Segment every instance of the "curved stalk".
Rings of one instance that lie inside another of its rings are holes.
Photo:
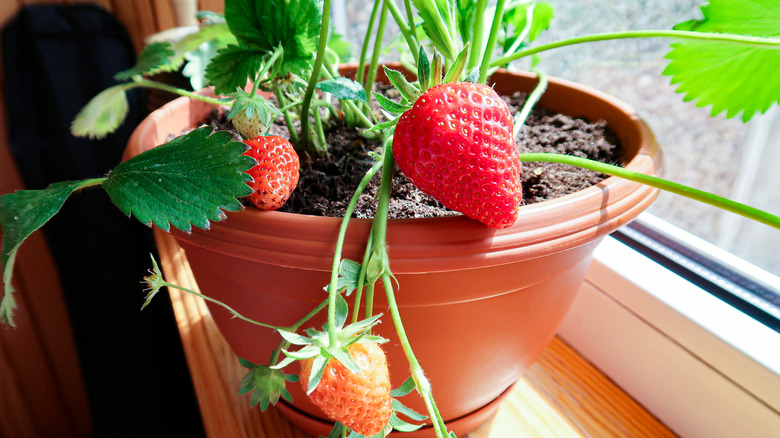
[[[530,48],[493,60],[490,66],[497,67],[531,55],[553,49],[577,44],[601,41],[624,39],[647,38],[672,38],[701,40],[715,42],[728,42],[767,48],[780,49],[780,38],[766,38],[728,34],[722,34],[687,31],[665,30],[638,30],[590,35],[571,38]]]
[[[188,97],[218,106],[223,106],[227,104],[219,99],[198,94],[193,92],[146,79],[138,79],[133,81],[134,86],[140,86],[148,88],[161,90],[182,96]]]
[[[224,308],[228,311],[235,317],[255,325],[275,330],[286,328],[256,321],[244,316],[225,303],[195,291],[173,284],[163,280],[163,284],[168,287],[183,291],[218,305]]]
[[[374,238],[375,244],[372,258],[382,260],[381,277],[388,301],[391,316],[401,345],[405,353],[411,369],[411,374],[418,391],[423,398],[437,438],[447,438],[446,426],[439,411],[432,394],[430,385],[412,349],[401,319],[393,288],[393,280],[387,262],[387,252],[386,237],[389,201],[392,185],[392,175],[394,164],[391,141],[387,141],[383,153],[383,159],[382,180],[374,222]]]
[[[358,65],[358,69],[356,78],[356,82],[363,83],[363,77],[365,73],[365,61],[368,51],[368,43],[373,32],[373,29],[379,9],[381,3],[384,3],[379,0],[375,0],[367,27],[367,31],[362,45]]]
[[[673,193],[735,213],[778,229],[780,229],[780,217],[764,211],[714,194],[656,177],[629,170],[625,168],[574,156],[559,154],[537,153],[520,153],[521,161],[553,162],[566,164],[620,177]]]
[[[520,35],[518,36],[510,47],[506,52],[508,54],[514,53],[528,36],[530,32],[533,25],[533,15],[535,8],[536,4],[532,3],[527,9],[526,14],[526,24]]]
[[[548,79],[546,74],[535,68],[530,70],[537,75],[539,81],[536,87],[528,97],[521,110],[517,115],[514,126],[514,137],[516,141],[519,136],[519,134],[528,116],[546,89],[548,84]]]
[[[417,62],[419,54],[419,41],[413,21],[414,16],[411,11],[411,7],[409,0],[405,0],[406,13],[410,22],[408,25],[394,1],[389,2],[388,5],[390,11],[393,16],[395,21],[409,48],[416,62]]]
[[[476,22],[474,24],[475,26],[470,45],[471,49],[466,70],[470,71],[476,67],[480,61],[479,56],[481,52],[480,49],[482,46],[484,38],[484,20],[480,19],[484,14],[485,9],[486,11],[488,0],[477,0],[474,14]]]
[[[480,67],[479,83],[485,84],[489,73],[488,72],[491,66],[490,61],[491,61],[494,49],[503,17],[505,0],[497,0],[496,9],[487,44],[485,48],[483,58]]]
[[[301,112],[301,139],[305,148],[309,148],[312,144],[309,129],[309,111],[314,91],[323,63],[327,46],[331,4],[331,0],[324,0],[323,6],[322,19],[318,48],[310,79],[304,94]],[[327,155],[327,146],[322,144],[322,147],[315,147],[313,152],[319,155]]]
[[[331,276],[328,288],[329,297],[328,314],[329,337],[331,345],[336,345],[336,297],[338,293],[336,289],[336,285],[338,281],[338,274],[345,237],[349,221],[361,195],[370,181],[383,164],[381,161],[377,161],[362,179],[358,187],[352,197],[341,222],[334,252],[334,257],[331,272]],[[357,308],[353,311],[357,314]]]
[[[382,42],[386,26],[388,9],[388,1],[395,1],[393,0],[383,0],[383,4],[380,16],[370,65],[368,69],[366,80],[364,87],[367,95],[370,95],[371,91],[372,91],[378,68],[378,63],[381,50]]]

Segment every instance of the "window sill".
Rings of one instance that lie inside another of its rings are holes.
[[[601,370],[674,431],[683,436],[724,437],[763,437],[780,428],[780,334],[760,323],[612,237],[608,237],[597,247],[592,267],[571,312],[559,332],[560,337]],[[661,222],[646,214],[644,219],[664,228]],[[718,251],[703,244],[705,251]],[[727,263],[740,264],[738,260],[728,259]]]

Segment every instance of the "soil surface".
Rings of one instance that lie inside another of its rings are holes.
[[[338,127],[327,134],[331,155],[325,159],[301,156],[301,173],[298,185],[287,202],[279,211],[321,216],[342,217],[359,183],[374,162],[368,152],[381,150],[381,144],[365,140],[356,129]],[[618,139],[607,129],[604,121],[593,123],[536,109],[529,116],[518,140],[517,146],[520,152],[545,152],[569,154],[615,164],[619,163],[621,150]],[[593,171],[555,163],[522,163],[524,205],[540,202],[574,192],[598,183],[608,176]],[[431,197],[421,192],[396,168],[394,173],[393,190],[389,208],[389,218],[419,218],[460,214],[448,209]],[[379,185],[379,175],[375,175],[358,202],[353,217],[372,218],[376,207],[375,195]],[[513,113],[519,112],[528,95],[521,93],[504,97]],[[235,130],[222,114],[214,114],[210,123],[218,129]],[[288,137],[287,128],[282,124],[272,126],[268,134]]]

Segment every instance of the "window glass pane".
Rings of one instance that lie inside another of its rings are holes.
[[[548,74],[580,82],[611,94],[632,105],[649,124],[663,150],[664,162],[663,177],[761,208],[780,215],[780,112],[775,109],[746,123],[737,118],[727,120],[723,114],[711,118],[709,108],[698,108],[691,102],[684,103],[667,76],[661,74],[668,62],[665,58],[670,39],[646,39],[591,43],[558,49],[543,54],[541,66]],[[677,195],[662,193],[650,210],[654,214],[775,274],[780,273],[780,231]],[[550,29],[542,38],[545,43],[576,35],[636,29],[668,29],[682,21],[701,17],[699,0],[672,0],[654,1],[553,0],[557,14]]]
[[[657,38],[596,42],[555,49],[541,54],[540,68],[548,74],[582,83],[616,96],[635,108],[651,127],[664,151],[663,177],[780,214],[780,111],[774,110],[745,124],[738,118],[727,120],[723,114],[711,118],[709,108],[697,108],[693,102],[684,103],[667,76],[661,74],[667,64],[665,57],[671,40]],[[582,35],[625,30],[670,29],[679,22],[702,17],[700,7],[705,0],[547,0],[556,10],[550,29],[544,32],[534,45]],[[650,212],[775,274],[780,272],[780,231],[680,196],[662,193]],[[343,16],[344,32],[351,41],[359,43],[363,41],[372,3],[346,0],[346,7],[333,12]],[[387,46],[392,46],[392,35],[398,35],[392,20],[388,20]],[[397,59],[397,50],[391,49],[383,58]],[[528,61],[518,61],[512,67],[528,69]]]

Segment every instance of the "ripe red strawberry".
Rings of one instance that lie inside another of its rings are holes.
[[[314,391],[309,394],[309,398],[330,418],[341,423],[363,436],[373,436],[379,433],[388,423],[392,413],[391,387],[387,362],[384,352],[377,343],[356,343],[348,347],[349,353],[363,372],[356,373],[348,369],[336,359],[331,359],[326,366],[322,378]],[[313,359],[301,360],[300,381],[305,391],[308,386]]]
[[[276,136],[261,136],[243,141],[250,147],[244,154],[255,158],[259,164],[247,171],[255,180],[249,185],[254,189],[254,193],[246,197],[257,207],[264,210],[275,210],[280,208],[287,200],[298,182],[300,165],[298,156],[293,147],[286,139]]]
[[[469,83],[452,83],[435,86],[418,98],[413,107],[401,116],[396,126],[393,144],[393,155],[400,169],[420,190],[435,198],[445,206],[478,220],[493,228],[507,228],[516,221],[522,194],[520,175],[521,166],[513,135],[513,120],[507,104],[489,86]]]

